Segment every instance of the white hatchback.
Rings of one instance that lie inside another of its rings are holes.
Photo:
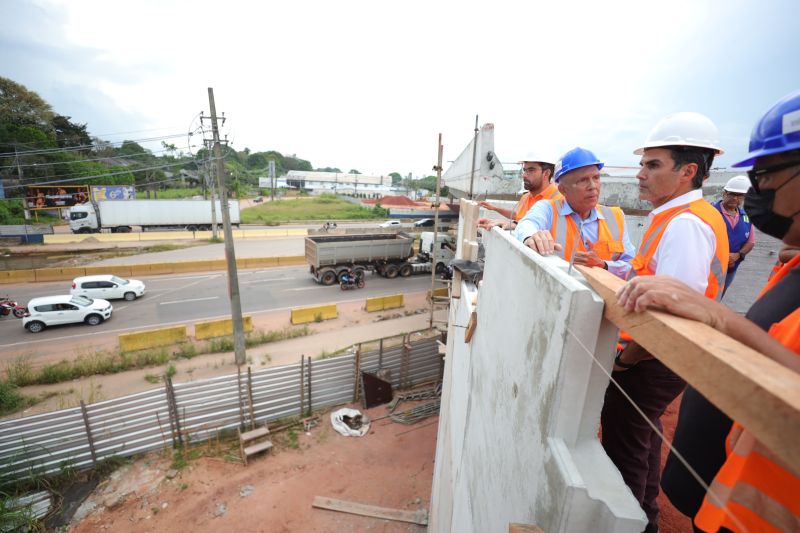
[[[389,220],[380,224],[379,227],[384,228],[401,227],[402,225],[400,221],[398,220]]]
[[[58,295],[31,299],[27,306],[28,312],[23,319],[23,325],[30,333],[37,333],[49,326],[84,322],[89,325],[97,325],[110,318],[114,307],[106,300],[90,298],[78,295]]]
[[[115,299],[123,298],[127,301],[132,301],[145,294],[145,286],[143,282],[133,279],[128,280],[112,275],[95,275],[75,278],[72,284],[71,294],[86,296],[90,298]]]

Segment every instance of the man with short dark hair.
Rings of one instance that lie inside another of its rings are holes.
[[[718,130],[711,120],[701,114],[684,112],[667,116],[654,127],[644,145],[633,152],[641,157],[638,175],[640,198],[654,204],[639,250],[633,260],[631,277],[666,275],[682,281],[695,291],[715,300],[720,298],[729,259],[727,235],[721,213],[703,199],[702,186],[716,155],[721,153]],[[661,439],[651,425],[661,430],[660,418],[668,405],[684,390],[686,382],[623,333],[621,337],[624,347],[617,355],[612,376],[614,382],[607,389],[601,416],[603,446],[648,517],[647,533],[657,532],[659,509],[656,500],[659,491]],[[642,419],[639,409],[645,414],[649,422]]]

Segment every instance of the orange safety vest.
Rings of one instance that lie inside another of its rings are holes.
[[[693,214],[710,226],[714,233],[716,240],[716,247],[714,257],[711,262],[707,288],[704,295],[715,300],[722,294],[720,289],[724,284],[729,257],[729,246],[726,227],[720,212],[705,200],[699,199],[683,205],[677,206],[659,213],[653,217],[642,238],[642,242],[636,255],[631,262],[632,266],[631,277],[656,274],[649,266],[667,227],[676,216],[688,212]]]
[[[512,212],[512,219],[518,223],[525,215],[539,200],[546,199],[557,199],[562,197],[556,185],[552,183],[540,193],[536,195],[533,195],[529,192],[525,192]]]
[[[607,261],[617,260],[624,251],[624,215],[620,207],[609,207],[597,204],[596,209],[604,218],[598,217],[598,238],[593,248],[600,258]],[[560,215],[560,209],[566,200],[562,198],[549,200],[553,214],[553,221],[550,232],[554,240],[562,246],[562,252],[556,252],[568,262],[575,250],[585,252],[586,248],[578,226],[573,217],[569,215]]]
[[[728,457],[710,487],[711,493],[720,498],[722,502],[712,502],[707,496],[695,518],[695,524],[704,531],[715,532],[722,526],[734,531],[766,532],[770,533],[800,531],[800,477],[773,454],[740,424],[734,422],[727,441]],[[770,327],[768,334],[800,356],[800,306],[783,319]],[[761,295],[768,291],[794,268],[800,265],[800,256],[796,256],[769,281]]]

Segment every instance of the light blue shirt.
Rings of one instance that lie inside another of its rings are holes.
[[[539,201],[531,208],[519,222],[515,230],[515,236],[521,242],[538,231],[543,230],[549,230],[553,225],[553,211],[549,201]],[[605,218],[596,208],[592,209],[588,217],[581,222],[581,218],[565,200],[558,214],[572,217],[580,229],[584,243],[596,243],[598,238],[598,220]],[[623,243],[624,251],[616,261],[606,261],[609,271],[622,279],[626,279],[631,269],[630,262],[635,255],[635,249],[630,240],[626,219],[624,219]]]

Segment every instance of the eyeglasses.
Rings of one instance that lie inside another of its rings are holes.
[[[539,167],[525,167],[521,169],[523,174],[527,173],[531,173],[536,171],[539,170],[543,170]]]
[[[793,161],[775,165],[770,167],[759,169],[754,169],[747,171],[747,175],[755,192],[760,193],[759,181],[765,176],[800,164],[800,161]],[[797,177],[797,173],[796,175],[792,177]]]

